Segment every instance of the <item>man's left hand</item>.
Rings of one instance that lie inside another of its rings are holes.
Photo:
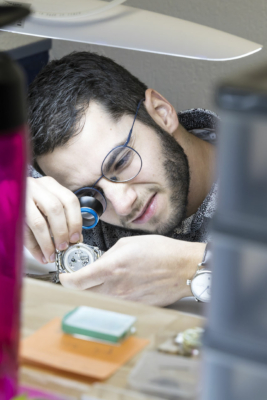
[[[190,289],[186,284],[186,280],[192,278],[197,269],[197,266],[202,260],[206,244],[202,243],[187,242],[173,239],[158,235],[146,235],[125,238],[121,239],[98,260],[74,273],[66,273],[60,275],[60,281],[64,287],[83,290],[88,289],[93,292],[110,295],[124,299],[141,302],[152,305],[165,306],[173,303],[183,297],[192,295]]]

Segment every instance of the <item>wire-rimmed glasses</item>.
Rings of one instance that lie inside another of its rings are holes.
[[[138,111],[142,103],[145,99],[139,101],[133,123],[126,141],[123,145],[118,146],[114,148],[107,154],[102,163],[101,170],[102,174],[100,178],[94,183],[93,187],[104,177],[109,180],[113,182],[125,182],[129,181],[133,179],[138,175],[141,170],[142,166],[142,159],[138,152],[134,149],[128,145],[131,139],[133,129],[136,119]]]

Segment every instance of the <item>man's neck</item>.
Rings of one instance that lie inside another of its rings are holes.
[[[187,217],[188,217],[195,213],[208,194],[214,181],[215,161],[215,147],[209,143],[188,132],[180,124],[174,136],[181,146],[183,147],[184,151],[188,158],[189,165],[190,179],[187,212]]]

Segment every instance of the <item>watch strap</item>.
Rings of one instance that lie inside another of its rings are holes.
[[[202,261],[199,265],[198,263],[198,269],[203,269],[201,268],[205,267],[210,270],[211,259],[212,255],[211,248],[211,242],[208,242],[206,245]]]
[[[56,253],[55,262],[58,274],[61,273],[65,272],[64,266],[62,264],[62,258],[63,252],[61,252],[57,250],[56,249]]]
[[[62,258],[63,252],[56,250],[56,258],[55,262],[57,270],[55,271],[51,271],[45,274],[33,274],[27,273],[26,276],[27,277],[39,280],[55,283],[60,283],[59,276],[60,273],[62,273],[66,272],[63,265],[62,264]],[[102,256],[105,252],[101,250],[96,247],[93,247],[94,251],[96,255],[97,259]]]
[[[46,274],[31,274],[27,273],[26,276],[27,277],[39,280],[55,283],[59,283],[58,271],[52,271]]]
[[[99,258],[106,252],[99,249],[97,249],[97,255],[98,257],[96,258]]]
[[[67,272],[63,263],[63,259],[64,251],[61,252],[61,251],[56,250],[56,258],[55,262],[56,264],[58,276],[61,273],[65,273]],[[101,250],[97,247],[95,247],[88,245],[84,245],[86,246],[93,250],[97,259],[101,257],[105,252]],[[59,282],[59,277],[58,280]]]

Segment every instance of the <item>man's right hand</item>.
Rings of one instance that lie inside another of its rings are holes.
[[[78,198],[68,189],[59,184],[56,180],[50,177],[44,177],[36,179],[29,177],[27,181],[26,220],[25,245],[34,257],[41,263],[55,262],[55,249],[62,251],[68,247],[70,242],[75,243],[82,240],[82,217]],[[54,239],[54,244],[51,238],[52,235]]]

